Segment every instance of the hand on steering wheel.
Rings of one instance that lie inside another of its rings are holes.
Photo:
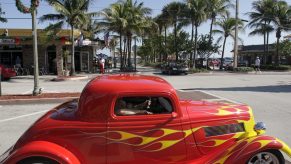
[[[152,112],[146,111],[145,110],[145,114],[149,114],[147,115],[154,114]]]

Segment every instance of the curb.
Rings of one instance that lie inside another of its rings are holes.
[[[77,99],[80,97],[65,97],[61,98],[46,98],[30,99],[14,99],[4,100],[0,100],[0,105],[16,105],[33,104],[46,104],[57,103],[61,103],[72,100],[73,99]]]
[[[67,81],[82,80],[90,78],[87,76],[81,76],[79,77],[65,78],[58,77],[56,78],[51,79],[50,81],[55,81],[56,82],[63,81]]]

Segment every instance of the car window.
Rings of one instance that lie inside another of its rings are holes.
[[[138,97],[126,97],[118,98],[115,104],[115,108],[114,109],[115,115],[121,116],[138,115],[143,115],[162,114],[167,114],[172,113],[173,109],[171,101],[168,98],[164,97],[157,97],[142,96]]]

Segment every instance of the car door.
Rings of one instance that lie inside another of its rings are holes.
[[[122,93],[114,98],[111,109],[111,115],[108,121],[108,130],[106,135],[107,141],[107,163],[111,164],[126,163],[175,163],[187,160],[184,138],[187,137],[187,133],[182,130],[181,121],[181,113],[178,112],[178,108],[176,100],[170,95],[166,93],[153,93],[149,94],[139,93]],[[115,107],[117,105],[117,101],[122,98],[132,99],[133,98],[141,99],[144,97],[157,97],[168,101],[172,108],[172,111],[164,113],[155,114],[121,115],[116,114]]]

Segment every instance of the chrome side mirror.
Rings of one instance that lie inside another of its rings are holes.
[[[257,122],[254,127],[254,129],[255,131],[266,130],[266,126],[265,123],[261,122]]]

